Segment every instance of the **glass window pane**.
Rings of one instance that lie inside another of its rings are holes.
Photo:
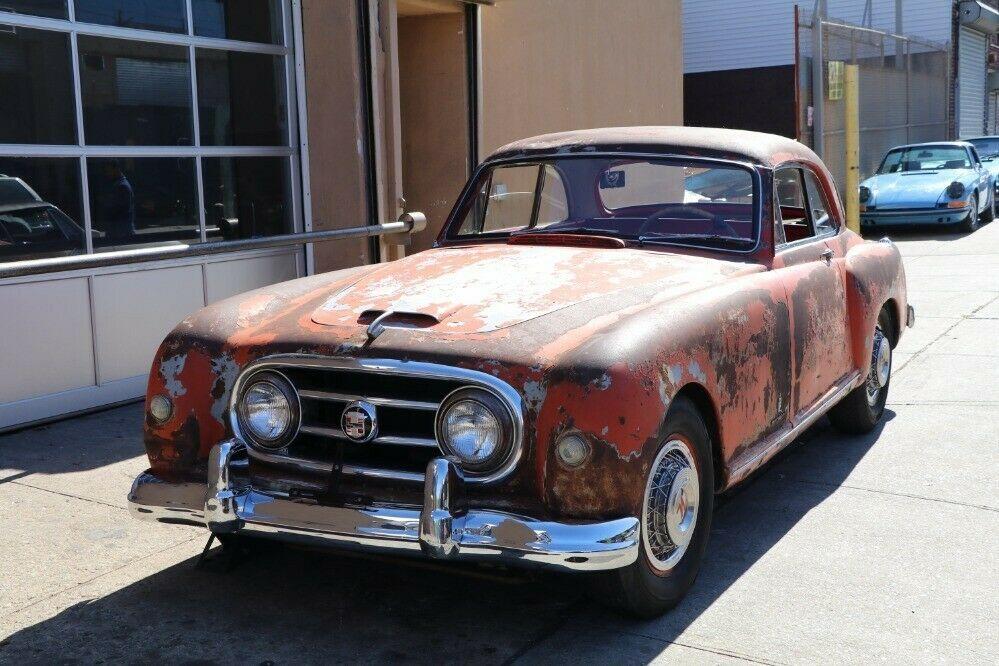
[[[506,231],[527,226],[531,220],[538,174],[538,165],[518,166],[495,169],[493,174],[482,229],[483,233]]]
[[[4,0],[0,5],[0,12],[9,12],[37,16],[66,19],[68,16],[66,0]]]
[[[82,216],[80,212],[80,189],[78,160],[74,158],[12,158],[0,157],[0,261],[80,253],[86,249]]]
[[[806,169],[804,172],[809,206],[811,212],[813,224],[816,234],[821,234],[834,230],[835,226],[828,212],[829,209],[825,194],[812,172]]]
[[[282,44],[281,14],[278,0],[192,0],[194,31],[198,36],[278,44]]]
[[[123,27],[181,33],[187,33],[184,0],[75,0],[76,21]]]
[[[94,246],[102,248],[177,240],[191,241],[200,239],[199,223],[196,206],[195,158],[88,158],[87,167],[92,225],[95,232]]]
[[[548,164],[544,165],[543,183],[538,205],[535,227],[540,228],[566,221],[568,217],[568,202],[564,184],[558,171]]]
[[[202,158],[207,233],[211,240],[228,240],[292,233],[289,167],[287,159],[278,157],[226,157],[222,158]]]
[[[77,143],[69,36],[58,32],[27,29],[19,27],[0,32],[0,143],[73,144]]]
[[[184,47],[87,36],[78,37],[85,136],[88,145],[193,145],[190,70],[187,51]]]
[[[287,145],[284,62],[283,57],[260,54],[198,49],[196,53],[200,131],[202,145],[239,145],[264,146]]]

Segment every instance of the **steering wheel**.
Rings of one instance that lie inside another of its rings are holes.
[[[730,236],[734,238],[740,238],[739,234],[728,222],[716,215],[704,210],[688,204],[669,204],[656,210],[644,220],[636,233],[636,237],[642,237],[647,228],[663,214],[668,211],[675,211],[684,213],[693,218],[710,221],[712,233],[722,236]]]

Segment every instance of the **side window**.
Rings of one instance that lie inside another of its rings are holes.
[[[806,169],[804,172],[808,202],[815,235],[822,235],[836,231],[836,225],[830,216],[828,203],[825,194],[814,173]]]
[[[777,170],[775,175],[776,189],[776,195],[785,238],[788,243],[804,239],[813,235],[809,224],[804,187],[802,180],[801,169],[796,167],[788,167]]]
[[[979,166],[981,165],[981,160],[979,155],[976,149],[973,147],[969,148],[972,158],[972,163]]]

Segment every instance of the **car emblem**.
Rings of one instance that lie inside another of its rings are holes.
[[[375,406],[370,403],[362,401],[356,401],[347,405],[341,416],[341,428],[345,436],[352,441],[360,443],[369,441],[377,435],[377,416]]]

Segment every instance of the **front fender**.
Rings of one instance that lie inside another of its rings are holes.
[[[716,457],[723,465],[716,473],[721,486],[726,485],[728,463],[754,443],[785,425],[790,392],[790,332],[786,294],[770,272],[757,272],[638,312],[581,347],[546,377],[536,419],[537,449],[535,473],[553,512],[596,518],[628,514],[638,506],[651,458],[667,434],[665,425],[670,405],[680,391],[693,384],[710,397],[712,414],[704,414],[705,422],[715,421]],[[567,431],[579,432],[591,443],[593,460],[579,469],[565,469],[556,459],[554,443]]]
[[[846,253],[847,296],[851,335],[851,347],[855,367],[865,375],[869,369],[873,342],[873,332],[882,309],[888,303],[893,317],[892,339],[896,345],[906,326],[908,300],[904,267],[901,255],[897,247],[889,241],[855,243]]]

